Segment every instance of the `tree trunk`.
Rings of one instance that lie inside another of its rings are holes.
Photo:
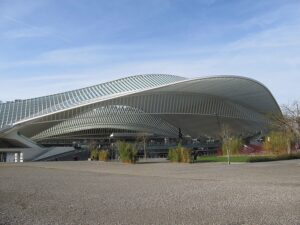
[[[229,151],[228,147],[226,147],[227,153],[228,165],[230,165],[230,149]]]
[[[291,154],[291,147],[290,142],[291,141],[287,140],[287,153],[290,154]]]
[[[146,147],[146,143],[145,136],[143,142],[144,140],[144,157],[146,160],[147,156]]]

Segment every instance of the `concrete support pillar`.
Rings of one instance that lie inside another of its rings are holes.
[[[14,154],[15,158],[14,156],[14,162],[18,162],[18,153],[16,153]]]

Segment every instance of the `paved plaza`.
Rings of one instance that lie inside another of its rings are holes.
[[[49,224],[154,224],[162,225],[167,224],[213,224],[234,225],[245,224],[262,225],[269,224],[300,225],[300,160],[291,160],[289,161],[229,165],[218,163],[180,164],[163,162],[143,163],[133,165],[111,162],[90,162],[86,161],[68,162],[41,162],[16,164],[10,163],[0,164],[0,224],[20,224],[24,225]]]

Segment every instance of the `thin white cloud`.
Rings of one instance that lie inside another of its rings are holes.
[[[105,54],[101,54],[101,46],[84,46],[82,47],[74,48],[70,48],[47,51],[30,59],[22,60],[11,62],[4,62],[0,63],[0,67],[5,69],[10,68],[15,68],[33,66],[42,66],[49,65],[54,66],[69,65],[76,65],[80,66],[89,64],[89,65],[100,61],[104,58],[103,55]]]
[[[274,28],[265,30],[252,34],[233,43],[232,43],[225,48],[229,49],[234,50],[250,49],[257,48],[255,49],[264,48],[289,47],[290,46],[300,46],[300,23],[296,25],[288,25]]]
[[[295,98],[300,98],[294,90],[296,90],[296,82],[293,81],[298,79],[300,68],[297,53],[292,54],[291,50],[287,48],[290,44],[295,52],[300,52],[300,44],[293,36],[299,31],[286,26],[280,28],[265,30],[235,42],[229,44],[218,50],[214,49],[207,56],[183,58],[180,54],[193,54],[201,49],[186,50],[182,49],[177,53],[178,57],[171,58],[166,55],[161,58],[147,59],[142,57],[138,60],[132,61],[121,61],[111,62],[107,61],[108,58],[113,58],[116,53],[125,51],[126,55],[130,54],[130,49],[134,49],[134,46],[128,46],[124,49],[119,46],[89,46],[52,51],[42,54],[39,60],[26,62],[30,64],[43,64],[50,63],[54,65],[59,65],[70,62],[80,64],[83,66],[90,62],[89,67],[83,67],[74,73],[72,69],[68,70],[64,73],[56,73],[38,76],[33,76],[29,79],[25,78],[20,78],[13,80],[7,79],[4,83],[13,83],[15,87],[20,86],[22,90],[26,90],[24,86],[28,88],[28,93],[25,97],[30,97],[54,93],[83,87],[129,75],[149,73],[162,73],[180,75],[191,77],[216,74],[225,74],[249,76],[266,84],[276,96],[280,103],[287,102],[291,95]],[[17,98],[19,93],[15,92],[5,98],[6,99]],[[107,64],[106,68],[96,62],[101,61]],[[4,88],[2,88],[3,93],[11,93]],[[109,55],[102,56],[101,52]],[[140,49],[140,45],[135,48]]]
[[[23,21],[23,20],[13,17],[5,15],[1,16],[6,20],[14,23],[22,27],[13,30],[9,30],[5,32],[4,33],[4,37],[9,38],[26,38],[39,37],[44,36],[53,37],[67,43],[71,43],[71,41],[60,34],[49,28],[42,28],[29,23]]]
[[[256,14],[250,18],[244,21],[240,21],[236,25],[237,27],[245,29],[249,29],[254,27],[263,29],[278,25],[284,25],[289,24],[298,23],[300,18],[298,18],[298,16],[300,12],[300,8],[299,3],[291,2],[293,3],[286,3],[275,9],[267,11],[263,11],[265,12],[261,14]],[[264,4],[263,0],[262,2],[256,2],[256,4]]]
[[[51,34],[51,30],[44,28],[25,28],[21,29],[15,29],[9,30],[3,33],[2,37],[10,39],[27,38],[38,38],[48,36]]]
[[[79,88],[130,75],[150,73],[162,73],[179,75],[191,77],[216,74],[227,74],[248,76],[260,81],[268,86],[281,104],[296,99],[300,99],[298,91],[300,64],[299,54],[300,50],[300,21],[297,16],[292,20],[280,20],[290,12],[294,14],[299,11],[300,7],[290,10],[291,6],[284,7],[258,17],[254,17],[238,25],[242,29],[259,28],[236,41],[230,42],[221,46],[216,45],[203,47],[201,44],[188,47],[178,44],[162,46],[134,44],[118,45],[104,45],[100,44],[59,49],[45,52],[24,60],[2,63],[0,67],[9,72],[6,78],[1,78],[0,90],[3,100],[34,97]],[[19,69],[26,68],[18,78],[10,78],[9,74],[19,74],[13,70]],[[9,90],[12,85],[15,91]],[[33,27],[27,26],[28,30]]]
[[[2,17],[3,18],[19,18],[24,17],[31,14],[35,11],[42,7],[46,4],[48,0],[28,1],[27,0],[25,4],[23,0],[1,0],[0,3],[0,14]]]

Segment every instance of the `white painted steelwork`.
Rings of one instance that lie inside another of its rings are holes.
[[[203,135],[217,135],[220,131],[222,124],[229,124],[235,131],[246,135],[261,130],[266,126],[268,113],[281,113],[280,109],[270,91],[262,84],[252,79],[236,76],[216,76],[188,79],[179,76],[156,74],[148,74],[129,77],[89,87],[48,96],[5,103],[0,103],[0,136],[4,137],[11,132],[19,132],[29,138],[36,141],[47,139],[72,136],[76,134],[88,134],[89,129],[100,133],[118,130],[133,132],[147,132],[163,136],[176,137],[179,127],[184,134],[196,137]]]

